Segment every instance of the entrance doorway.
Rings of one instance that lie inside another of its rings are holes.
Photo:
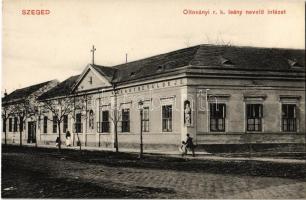
[[[36,122],[28,122],[28,138],[27,142],[30,143],[36,143]]]

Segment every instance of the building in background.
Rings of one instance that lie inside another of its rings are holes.
[[[36,128],[38,143],[47,144],[54,143],[58,135],[58,131],[62,131],[63,137],[66,131],[72,132],[72,138],[74,146],[79,140],[82,145],[106,148],[113,148],[117,140],[119,148],[139,148],[140,123],[142,123],[144,149],[177,150],[182,140],[185,140],[187,132],[193,137],[198,150],[215,151],[258,150],[296,150],[304,148],[305,140],[305,50],[206,45],[199,45],[111,67],[88,64],[80,75],[71,77],[41,95],[38,99],[40,103],[40,114]],[[61,105],[57,110],[47,109],[46,102],[58,102],[52,105]],[[55,123],[56,117],[61,119],[61,123]]]
[[[27,143],[36,143],[37,139],[36,135],[37,131],[40,127],[37,127],[38,123],[36,123],[40,120],[39,115],[39,111],[37,99],[40,95],[47,91],[55,86],[59,82],[56,80],[49,81],[16,90],[8,95],[5,92],[5,96],[2,99],[2,139],[3,143],[7,142],[12,143],[20,143],[18,144]]]

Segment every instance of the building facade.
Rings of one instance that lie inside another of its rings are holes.
[[[305,144],[305,51],[301,50],[207,45],[196,46],[132,62],[110,67],[89,64],[80,75],[71,77],[44,93],[39,98],[41,112],[36,128],[38,143],[51,144],[55,142],[60,127],[64,139],[66,130],[71,132],[74,146],[79,141],[86,146],[94,146],[104,148],[113,148],[117,140],[119,148],[139,148],[140,135],[142,131],[144,149],[177,150],[182,140],[185,140],[187,132],[192,136],[198,150],[213,151],[233,151],[237,149],[268,150],[301,150]],[[54,101],[54,105],[65,104],[55,112],[42,105]],[[57,124],[54,115],[61,117],[61,122]]]
[[[36,143],[37,139],[37,129],[41,127],[37,127],[39,119],[39,114],[38,103],[37,98],[44,93],[55,86],[59,82],[56,80],[51,80],[24,88],[18,89],[14,91],[8,95],[5,92],[5,96],[2,99],[2,112],[1,110],[2,118],[2,139],[3,143],[15,143],[19,144],[26,143]]]

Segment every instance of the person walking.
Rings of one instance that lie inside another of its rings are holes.
[[[190,135],[191,134],[187,133],[186,146],[186,148],[192,152],[192,156],[195,157],[195,153],[194,149],[195,147],[192,140],[193,140],[192,136],[191,138]]]

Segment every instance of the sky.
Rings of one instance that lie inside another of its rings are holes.
[[[71,76],[82,73],[87,64],[91,62],[91,51],[92,45],[96,46],[95,63],[99,65],[110,66],[124,63],[128,53],[128,61],[131,61],[199,44],[226,44],[243,46],[271,47],[305,49],[305,0],[299,0],[211,0],[86,0],[2,0],[2,80],[1,93],[5,90],[9,93],[16,89],[54,79],[62,81]],[[22,10],[34,10],[41,9],[50,11],[49,15],[23,15]],[[251,11],[264,10],[264,14],[245,15],[246,10]],[[268,10],[285,11],[285,14],[268,14]],[[210,14],[191,14],[197,11],[208,12]],[[233,13],[238,13],[242,11],[241,15],[237,14],[229,14],[229,10]],[[225,14],[220,14],[221,10]]]

